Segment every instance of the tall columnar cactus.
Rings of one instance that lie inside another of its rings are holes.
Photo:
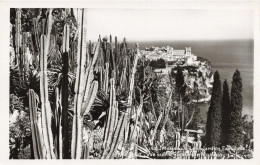
[[[111,67],[109,68],[107,62],[104,72],[103,89],[108,89],[108,84],[105,84],[109,77],[111,77],[110,82],[110,106],[107,113],[107,117],[105,125],[104,135],[103,148],[102,158],[112,158],[116,155],[121,155],[123,158],[125,148],[123,147],[127,140],[134,140],[133,145],[134,147],[132,151],[133,153],[137,149],[135,143],[138,137],[137,125],[139,120],[142,108],[142,100],[140,105],[136,111],[135,110],[136,116],[136,122],[134,126],[133,124],[130,137],[128,133],[130,125],[130,113],[133,106],[134,79],[134,77],[136,70],[137,63],[139,56],[139,50],[136,54],[133,59],[129,58],[125,51],[122,51],[122,61],[118,64],[116,63],[115,67],[119,71],[116,77],[116,73]],[[118,120],[119,113],[118,108],[118,104],[116,101],[116,90],[118,95],[122,93],[128,92],[128,98],[127,103],[128,105],[127,112],[121,112],[120,119]],[[107,61],[112,61],[116,51],[111,51],[107,50],[111,53],[113,52],[113,55],[109,54]],[[116,81],[119,83],[116,89]],[[131,72],[130,70],[130,62],[132,67]],[[124,49],[126,48],[126,44],[124,44]],[[111,45],[108,49],[112,49]],[[108,75],[109,71],[111,73]],[[118,77],[117,81],[115,79]],[[119,50],[117,53],[119,54]],[[129,71],[132,73],[128,73]]]
[[[62,128],[63,146],[63,150],[64,156],[62,157],[68,159],[70,158],[69,151],[69,145],[68,126],[69,128],[68,121],[68,96],[69,98],[68,89],[68,83],[69,85],[68,78],[69,61],[68,57],[69,53],[69,40],[70,30],[69,25],[65,25],[64,27],[63,38],[63,45],[62,64],[63,62],[62,71],[62,84],[61,88],[62,92],[62,96],[61,100],[62,104],[62,117],[61,124]]]
[[[54,135],[54,151],[57,158],[62,159],[62,150],[63,146],[62,139],[63,139],[62,132],[61,120],[62,116],[61,111],[62,106],[61,105],[61,100],[60,91],[58,87],[56,87],[55,92],[55,98],[54,115],[54,120],[56,131]]]
[[[47,69],[47,57],[49,53],[49,47],[50,35],[52,24],[52,9],[50,9],[49,12],[47,26],[46,31],[46,35],[42,35],[41,38],[41,48],[40,67],[40,71],[41,69],[40,76],[40,83],[41,103],[42,123],[43,131],[43,135],[44,145],[46,148],[46,155],[48,159],[53,158],[55,158],[55,156],[53,148],[53,138],[51,128],[51,116],[52,118],[50,103],[48,99],[48,88]]]
[[[39,65],[39,61],[38,57],[39,59],[40,47],[40,39],[41,33],[40,33],[38,21],[40,19],[34,18],[33,19],[33,28],[31,38],[33,46],[32,45],[33,53],[33,57],[32,55],[33,62],[35,65],[38,70]]]
[[[126,91],[127,83],[127,79],[126,78],[128,63],[127,64],[127,59],[126,57],[123,61],[123,66],[124,66],[122,70],[120,79],[119,83],[119,87],[117,88],[121,89],[119,91],[121,92]]]
[[[34,43],[33,41],[34,47],[36,52],[39,52],[39,46],[40,44],[39,37],[40,39],[39,35],[40,37],[39,30],[38,19],[37,18],[33,18],[33,33],[32,31],[33,37],[33,39]]]
[[[114,50],[115,54],[114,52],[115,56],[114,54],[115,58],[114,57],[115,60],[115,64],[117,64],[118,60],[118,53],[119,55],[118,51],[118,47],[117,38],[115,35],[115,45],[114,43],[115,47],[115,52]],[[116,69],[118,69],[117,67]]]
[[[134,117],[135,115],[135,124],[136,125],[132,126],[130,137],[130,146],[128,156],[128,158],[134,158],[135,155],[136,157],[137,147],[137,142],[139,134],[139,130],[141,122],[141,115],[143,107],[143,96],[141,96],[140,100],[140,104],[135,112]]]
[[[110,106],[107,113],[107,115],[108,113],[105,127],[104,138],[104,144],[103,142],[104,151],[102,155],[102,158],[106,157],[110,148],[111,145],[114,132],[118,118],[118,109],[117,105],[118,105],[116,101],[115,82],[114,78],[111,78],[110,81]]]
[[[98,81],[94,80],[93,70],[96,62],[99,51],[99,42],[96,46],[95,51],[92,61],[89,57],[87,59],[86,56],[88,53],[86,47],[87,42],[86,41],[86,35],[87,31],[86,26],[86,9],[80,9],[78,10],[74,10],[78,24],[79,31],[78,36],[78,47],[77,62],[78,66],[77,71],[75,87],[74,109],[73,124],[72,134],[71,151],[71,158],[76,159],[80,159],[82,154],[82,134],[83,116],[88,113],[93,103],[97,93],[98,87]]]
[[[43,154],[42,141],[41,136],[42,138],[41,131],[39,129],[37,121],[37,100],[36,95],[33,89],[30,89],[28,93],[29,93],[29,106],[30,114],[31,128],[32,136],[33,152],[35,159],[41,159],[43,158]]]
[[[129,108],[127,108],[127,114],[130,115],[132,103],[133,103],[133,99],[134,85],[135,75],[137,64],[140,54],[139,50],[137,50],[137,52],[135,56],[133,61],[133,65],[130,76],[130,82],[129,89],[128,102]],[[126,143],[129,137],[128,135],[129,131],[129,125],[130,127],[129,123],[126,127],[125,136],[125,141]]]
[[[21,43],[21,9],[17,9],[16,14],[15,25],[16,23],[15,28],[16,28],[15,31],[16,32],[15,35],[15,42],[16,50],[15,48],[16,54],[15,61],[16,65],[19,65],[19,59],[20,55],[21,51],[20,53]]]
[[[71,158],[74,159],[80,159],[81,155],[81,153],[82,129],[83,120],[81,116],[80,117],[81,112],[81,108],[84,94],[85,80],[86,79],[84,75],[85,71],[84,67],[86,58],[85,56],[86,52],[83,52],[84,48],[82,48],[82,43],[84,43],[84,40],[82,40],[82,36],[85,30],[84,27],[84,22],[85,24],[84,18],[86,13],[84,9],[76,9],[74,10],[76,18],[76,19],[78,23],[78,30],[79,28],[78,35],[78,47],[77,62],[78,68],[77,66],[77,71],[75,87],[75,99],[74,108],[73,125],[72,132],[71,153]]]
[[[168,119],[169,113],[171,109],[172,103],[172,96],[173,92],[171,91],[167,104],[165,108],[166,110],[164,114],[164,118],[162,128],[164,128]]]
[[[125,112],[124,111],[121,115],[121,116],[117,124],[113,135],[113,139],[110,149],[109,153],[103,158],[114,158],[114,157],[118,151],[118,149],[119,145],[123,143],[124,137],[124,130],[126,123],[127,125],[125,118],[127,117]]]
[[[69,60],[70,70],[71,72],[75,72],[75,67],[74,69],[75,61],[75,51],[76,53],[77,46],[76,42],[73,41],[71,44],[71,48],[69,52]]]
[[[20,83],[22,84],[24,83],[25,75],[25,60],[26,50],[27,36],[25,32],[20,36],[22,36],[21,39],[22,40],[21,45],[20,51],[19,62],[20,78]]]
[[[105,93],[109,92],[108,91],[109,79],[109,63],[106,63],[105,65],[104,74],[103,87],[102,88]]]

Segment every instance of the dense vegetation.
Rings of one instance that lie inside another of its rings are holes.
[[[214,82],[212,92],[212,96],[207,118],[206,131],[205,142],[206,146],[211,147],[223,147],[230,148],[230,150],[240,154],[239,158],[243,157],[248,158],[252,157],[251,149],[253,148],[253,142],[251,138],[253,135],[253,119],[249,120],[247,115],[242,116],[242,104],[243,100],[242,95],[242,79],[239,70],[236,70],[234,73],[232,83],[231,94],[229,97],[229,88],[226,80],[224,81],[223,86],[223,94],[221,90],[221,86],[220,77],[218,71],[215,72],[214,77]]]
[[[209,147],[216,146],[214,147],[219,147],[221,144],[220,137],[221,139],[221,124],[222,120],[221,115],[222,117],[221,110],[221,98],[222,100],[221,84],[220,77],[218,72],[217,70],[214,74],[214,80],[212,92],[211,102],[207,116],[206,133],[206,146]]]
[[[157,60],[152,60],[149,65],[154,68],[166,68],[166,63],[164,59],[159,59]]]
[[[11,9],[10,56],[10,80],[9,139],[10,159],[70,159],[151,158],[188,158],[180,155],[187,151],[191,153],[194,149],[203,156],[190,158],[213,158],[209,155],[203,155],[205,146],[202,135],[186,133],[188,129],[198,132],[205,124],[200,115],[200,110],[192,99],[198,95],[198,87],[195,83],[193,94],[187,91],[183,73],[183,68],[179,67],[173,69],[169,75],[159,75],[154,72],[153,68],[165,68],[165,62],[162,58],[157,61],[147,61],[140,53],[138,43],[132,50],[124,38],[122,42],[112,36],[102,38],[99,35],[97,42],[87,41],[87,34],[86,9]],[[242,86],[239,72],[237,72],[233,79],[230,105],[234,114],[230,112],[230,116],[235,117],[240,121],[242,105],[236,106],[238,102],[242,102],[241,92]],[[216,77],[213,94],[216,99],[209,114],[218,114],[223,111],[228,103],[221,105],[221,86]],[[253,128],[251,123],[245,118],[239,128],[250,130],[251,138]],[[155,149],[159,147],[170,147],[174,148],[171,152]],[[225,96],[229,98],[228,87],[225,86]],[[231,130],[239,129],[230,126],[236,124],[228,121]],[[190,72],[196,72],[195,68],[189,67]],[[194,141],[188,141],[189,136],[193,136]],[[223,125],[216,124],[218,129]],[[213,122],[215,115],[211,115]],[[244,142],[248,144],[248,139]],[[219,143],[210,143],[216,145]],[[230,134],[229,137],[235,136]]]

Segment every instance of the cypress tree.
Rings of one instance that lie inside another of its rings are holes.
[[[232,82],[231,93],[231,104],[230,120],[229,135],[228,140],[230,145],[234,146],[238,146],[242,145],[243,141],[243,137],[242,130],[243,132],[242,125],[242,109],[243,105],[242,88],[242,79],[239,70],[236,70],[234,73]]]
[[[221,105],[222,99],[221,82],[220,77],[218,71],[216,71],[214,75],[214,80],[212,92],[211,102],[207,116],[206,131],[206,145],[207,147],[211,147],[215,146],[216,147],[220,146],[221,138],[221,122],[222,118],[221,111],[222,110]]]
[[[222,146],[226,146],[228,143],[228,131],[230,123],[229,117],[230,115],[230,103],[229,88],[226,78],[223,84],[223,89],[222,106],[222,123],[221,127],[222,131],[221,138],[222,136],[221,140]]]

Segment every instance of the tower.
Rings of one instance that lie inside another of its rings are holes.
[[[191,47],[185,47],[185,53],[186,55],[190,55],[191,53]]]

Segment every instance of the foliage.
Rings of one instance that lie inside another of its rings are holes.
[[[233,75],[231,91],[231,107],[230,118],[229,137],[229,144],[233,146],[238,146],[242,145],[243,141],[242,126],[243,121],[242,120],[242,109],[243,105],[242,88],[242,79],[239,70],[236,70]]]
[[[222,131],[221,140],[222,145],[225,146],[228,144],[228,138],[229,130],[228,130],[230,126],[230,103],[229,88],[227,82],[227,80],[225,80],[223,84],[223,89],[222,106],[222,122],[221,127]]]
[[[178,65],[177,67],[176,72],[175,74],[175,69],[172,69],[171,71],[171,75],[174,79],[175,77],[175,86],[177,93],[178,97],[180,97],[184,98],[186,90],[186,85],[184,80],[184,76],[182,70]]]
[[[19,116],[17,121],[9,126],[9,148],[10,152],[9,159],[27,159],[31,158],[30,149],[30,147],[28,150],[28,145],[30,145],[31,139],[30,119],[29,118],[28,113],[21,111],[22,113],[23,114]]]
[[[214,80],[212,92],[211,102],[207,116],[206,131],[206,146],[209,147],[216,146],[214,147],[219,147],[221,143],[220,144],[221,132],[221,123],[222,119],[221,112],[221,105],[222,99],[221,84],[220,77],[218,71],[216,71],[214,75]]]
[[[245,149],[249,149],[250,145],[250,142],[252,138],[253,140],[253,135],[254,135],[253,131],[253,127],[254,121],[252,115],[251,117],[247,115],[245,115],[242,117],[243,123],[243,129],[244,133],[243,140],[243,146],[247,148]],[[251,147],[253,147],[252,145]]]
[[[10,65],[10,118],[14,113],[19,113],[18,121],[10,124],[10,158],[105,158],[149,158],[150,150],[146,147],[161,146],[175,146],[176,128],[197,130],[203,121],[200,116],[200,109],[191,101],[199,98],[198,84],[194,82],[194,91],[186,87],[184,76],[184,69],[190,75],[196,76],[197,68],[193,66],[179,66],[171,70],[171,75],[156,75],[153,69],[166,67],[165,61],[161,59],[154,61],[149,61],[141,57],[138,44],[135,45],[135,49],[131,49],[125,38],[120,44],[115,36],[115,41],[110,37],[99,38],[98,42],[87,42],[86,9],[66,9],[60,8],[58,9],[10,9],[11,16],[10,21],[12,25],[11,33],[12,45],[14,47],[17,63]],[[221,88],[219,76],[216,72],[215,77],[212,99],[207,122],[207,136],[212,141],[217,141],[220,133],[219,129],[221,102]],[[253,121],[248,121],[246,116],[243,116],[243,128],[252,138]],[[27,57],[25,49],[29,48],[32,57]],[[49,155],[36,156],[39,150]],[[184,147],[189,142],[185,141],[180,145]],[[198,77],[203,77],[202,73],[198,72]],[[37,144],[44,144],[47,149]],[[209,126],[214,127],[210,133]],[[243,142],[248,144],[248,138]]]
[[[161,59],[151,61],[150,64],[151,67],[156,68],[166,68],[166,63],[164,59],[160,58]]]
[[[190,129],[197,130],[199,129],[199,125],[201,124],[203,119],[202,118],[200,114],[200,109],[195,105],[194,115],[192,120],[190,124],[189,124],[187,128]],[[189,116],[191,115],[191,111],[193,110],[189,110],[190,113]]]

